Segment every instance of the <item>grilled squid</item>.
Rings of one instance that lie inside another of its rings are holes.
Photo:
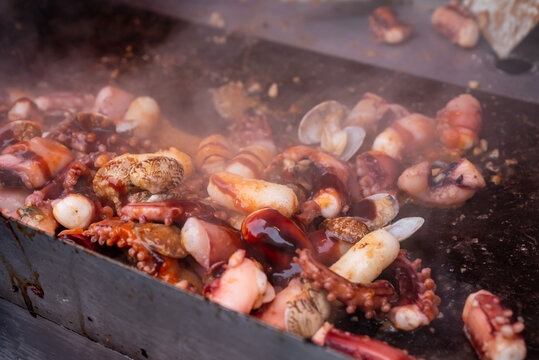
[[[111,86],[106,86],[99,91],[96,97],[92,112],[101,114],[114,120],[119,120],[123,118],[134,98],[133,95],[121,89]]]
[[[413,199],[420,203],[430,206],[445,207],[454,207],[462,205],[465,201],[471,198],[475,193],[486,185],[485,181],[478,169],[467,159],[463,158],[457,162],[450,164],[449,167],[433,169],[431,163],[425,161],[407,168],[400,176],[398,180],[398,185],[400,189],[411,195]]]
[[[387,155],[383,152],[372,150],[361,154],[356,157],[356,171],[361,194],[366,197],[367,196],[382,192],[396,193],[397,188],[397,179],[400,173],[400,169],[401,167],[398,161]]]
[[[248,214],[256,210],[268,207],[275,209],[285,216],[289,217],[295,213],[297,208],[298,202],[297,198],[292,189],[284,185],[264,181],[255,179],[248,179],[239,175],[223,172],[212,174],[207,188],[210,198],[217,203],[229,209],[237,211],[244,214]]]
[[[275,154],[275,149],[259,143],[254,143],[243,148],[230,160],[226,166],[225,171],[230,173],[239,175],[248,178],[260,178],[263,174],[265,168],[269,165]]]
[[[450,5],[444,6],[436,9],[431,18],[431,21],[437,31],[447,37],[452,43],[465,48],[470,48],[475,46],[479,39],[480,33],[480,29],[478,24],[474,18],[472,13],[457,1],[452,1]]]
[[[481,128],[482,123],[481,106],[479,102],[473,96],[466,94],[462,94],[448,102],[446,106],[437,113],[437,131],[440,141],[448,148],[464,150],[468,150],[478,143],[478,134]]]
[[[45,183],[56,175],[73,160],[73,155],[66,147],[55,141],[39,137],[35,137],[27,141],[23,141],[7,147],[2,152],[0,156],[0,178],[4,186],[10,186],[23,185],[29,189],[37,188],[43,186]]]
[[[204,295],[212,301],[232,310],[246,314],[273,300],[275,296],[275,291],[258,263],[245,257],[245,250],[238,250],[231,255],[225,270],[222,275],[205,288]]]
[[[435,138],[435,126],[433,120],[420,114],[414,113],[398,120],[393,123],[376,137],[372,146],[372,150],[382,152],[391,157],[397,160],[401,159],[406,155],[423,148],[433,142]]]
[[[477,354],[480,359],[505,360],[522,360],[526,358],[526,346],[521,334],[524,329],[524,324],[521,322],[512,322],[511,319],[513,312],[502,305],[499,297],[485,290],[481,290],[477,292],[469,295],[465,304],[462,316],[464,323],[464,330],[467,337],[473,346]]]
[[[43,129],[37,122],[25,120],[14,120],[0,127],[0,148],[3,148],[7,146],[12,145],[20,141],[26,141],[31,139],[35,137],[41,137]]]
[[[378,7],[369,17],[370,29],[377,40],[389,44],[397,44],[402,42],[408,38],[412,31],[412,26],[402,23],[399,19],[395,11],[388,7]]]
[[[316,344],[330,348],[360,360],[368,359],[373,360],[385,360],[389,359],[394,360],[413,360],[416,358],[409,356],[406,351],[395,348],[384,342],[373,339],[367,336],[356,335],[337,329],[329,323],[325,323],[316,333],[311,340]]]
[[[205,269],[208,270],[214,265],[221,262],[226,262],[235,251],[244,247],[243,243],[240,239],[239,233],[231,229],[221,225],[213,224],[195,217],[189,217],[183,226],[181,232],[181,239],[183,248]]]
[[[199,144],[195,159],[196,165],[203,173],[210,175],[214,173],[224,171],[225,168],[228,161],[232,158],[233,154],[231,147],[228,141],[224,136],[218,134],[216,135],[212,135],[205,138]]]

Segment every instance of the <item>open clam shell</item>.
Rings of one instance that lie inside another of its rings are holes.
[[[402,241],[408,238],[421,228],[425,220],[421,217],[407,217],[399,220],[393,224],[385,227],[384,229],[393,235],[398,241]]]
[[[334,99],[320,103],[314,107],[305,114],[300,123],[298,130],[298,139],[304,144],[316,144],[321,142],[323,129],[330,124],[331,127],[335,127],[340,130],[342,122],[348,113],[348,108]]]
[[[379,193],[366,197],[354,205],[354,211],[351,213],[356,217],[360,218],[363,222],[371,231],[382,227],[390,223],[397,215],[399,211],[399,203],[395,196],[388,193]]]
[[[366,134],[365,130],[359,126],[350,126],[343,129],[346,134],[346,144],[339,157],[342,160],[347,161],[360,149],[363,144]]]

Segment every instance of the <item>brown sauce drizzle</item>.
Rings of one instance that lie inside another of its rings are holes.
[[[351,210],[350,208],[349,214],[360,219],[364,221],[369,221],[373,220],[376,216],[376,209],[374,201],[368,199],[364,199],[351,205]]]

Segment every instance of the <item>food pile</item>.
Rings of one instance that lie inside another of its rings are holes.
[[[14,91],[0,92],[0,206],[3,215],[95,251],[111,254],[155,277],[241,313],[250,314],[271,325],[360,359],[413,359],[409,354],[380,341],[342,331],[331,325],[340,310],[390,323],[402,332],[425,326],[438,316],[440,300],[429,268],[422,268],[421,259],[409,259],[402,246],[425,222],[420,216],[397,219],[400,206],[409,202],[438,207],[459,207],[486,185],[481,173],[464,155],[478,144],[482,120],[481,104],[471,95],[464,94],[450,100],[433,118],[410,112],[400,104],[392,104],[374,94],[366,93],[352,109],[334,100],[317,105],[300,120],[296,143],[278,146],[267,109],[250,105],[241,111],[226,111],[231,121],[229,134],[215,134],[202,138],[175,128],[161,113],[158,103],[149,96],[138,97],[109,85],[95,95],[71,92],[55,93],[34,97]],[[521,334],[524,324],[512,321],[512,314],[493,293],[483,290],[470,295],[463,309],[464,330],[481,359],[524,359],[527,351]]]

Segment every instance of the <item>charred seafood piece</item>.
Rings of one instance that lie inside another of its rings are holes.
[[[267,280],[266,274],[264,273],[260,264],[255,261],[245,257],[245,250],[237,250],[229,259],[224,271],[220,277],[216,279],[204,289],[204,295],[212,301],[232,310],[246,314],[273,300],[275,296],[275,292],[272,286]]]
[[[459,1],[452,1],[450,5],[444,6],[436,9],[431,18],[431,22],[437,31],[449,39],[452,43],[465,48],[470,48],[476,45],[480,36],[480,28],[473,15],[466,7],[460,5]]]
[[[120,210],[124,199],[129,193],[146,191],[152,194],[162,193],[174,188],[181,182],[184,177],[184,168],[183,163],[178,160],[174,153],[167,151],[159,151],[161,152],[146,154],[125,154],[117,157],[111,160],[104,166],[99,169],[93,180],[93,190],[98,196],[106,201],[110,201]],[[189,158],[186,154],[185,159]]]
[[[294,191],[287,186],[256,179],[248,179],[238,175],[222,172],[211,175],[207,189],[210,198],[216,203],[229,209],[237,211],[244,214],[249,214],[257,210],[268,207],[275,209],[285,216],[290,217],[295,213],[298,205],[298,201]]]
[[[323,291],[314,288],[309,281],[303,279],[295,278],[289,282],[288,286],[277,294],[274,300],[253,315],[266,323],[280,329],[305,338],[312,337],[330,316],[331,312],[331,304],[327,300]]]
[[[25,206],[20,208],[16,211],[17,217],[16,219],[29,226],[33,227],[50,234],[54,235],[59,225],[55,219],[53,215],[51,206],[49,203],[45,203],[38,206]]]
[[[438,306],[440,303],[440,298],[435,294],[436,286],[433,279],[429,276],[431,272],[430,268],[425,268],[421,269],[421,259],[417,259],[412,262],[406,258],[406,250],[401,250],[398,256],[392,264],[388,268],[387,272],[391,273],[397,284],[397,290],[399,294],[399,300],[393,306],[391,310],[388,314],[388,318],[398,329],[410,331],[422,326],[428,325],[439,313]]]
[[[0,156],[0,176],[3,186],[18,186],[23,185],[29,189],[37,188],[42,186],[57,174],[73,160],[73,155],[66,147],[55,141],[36,137],[27,141],[23,141],[7,147],[2,152]]]
[[[437,113],[437,130],[438,136],[443,145],[453,149],[468,150],[478,143],[478,134],[481,128],[482,122],[482,116],[481,105],[473,96],[466,94],[462,94],[448,102],[446,106]]]
[[[433,142],[435,138],[435,127],[434,120],[419,114],[415,113],[399,119],[393,123],[376,137],[372,146],[372,150],[382,152],[391,157],[397,160],[401,160],[406,155],[414,151],[420,150]]]
[[[406,40],[410,35],[412,31],[412,26],[402,23],[399,19],[396,12],[389,7],[378,7],[369,17],[370,30],[378,41],[389,44],[397,44]]]
[[[460,206],[486,185],[484,178],[478,170],[471,162],[464,158],[444,168],[435,168],[427,161],[414,165],[405,170],[400,176],[398,180],[398,184],[399,188],[407,193],[416,201],[427,206],[446,207],[456,207]]]
[[[367,336],[356,335],[337,329],[329,323],[325,323],[311,339],[316,344],[327,347],[348,355],[356,359],[363,360],[413,360],[416,358],[409,356],[406,351],[395,348],[384,342],[373,339]]]
[[[244,244],[240,238],[240,233],[232,229],[225,226],[211,223],[195,217],[189,217],[182,228],[181,233],[182,246],[205,270],[209,270],[216,265],[225,263],[236,250],[244,248]]]
[[[480,359],[484,360],[488,359],[497,360],[505,359],[518,360],[522,360],[526,358],[526,345],[520,333],[524,330],[524,324],[519,321],[513,323],[511,319],[513,312],[502,305],[500,298],[484,289],[469,295],[465,304],[462,316],[464,323],[464,330],[467,337],[471,343]]]
[[[255,253],[255,258],[266,266],[266,270],[271,276],[272,283],[279,285],[285,284],[295,275],[299,274],[300,269],[292,262],[296,249],[313,249],[311,243],[303,231],[290,219],[284,216],[276,210],[268,208],[256,211],[247,216],[243,222],[241,230],[241,234],[243,239]]]
[[[298,138],[304,144],[308,145],[320,143],[323,150],[336,156],[345,161],[351,158],[359,149],[363,143],[366,134],[364,129],[358,126],[350,126],[344,127],[343,123],[347,116],[349,111],[345,106],[333,100],[319,104],[305,114],[299,125],[298,132]]]
[[[363,153],[356,157],[356,171],[361,195],[365,197],[378,193],[384,192],[391,193],[396,193],[397,189],[397,179],[400,174],[401,166],[399,162],[383,152],[371,150]]]

